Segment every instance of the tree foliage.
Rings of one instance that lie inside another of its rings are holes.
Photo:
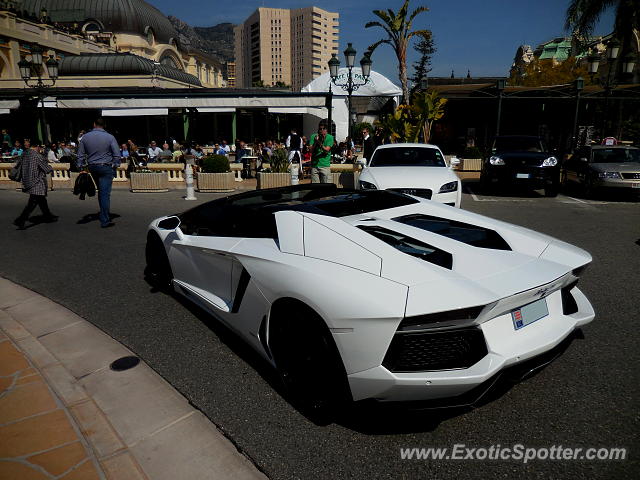
[[[614,35],[622,44],[623,53],[627,51],[640,52],[640,8],[637,0],[570,0],[565,19],[565,29],[570,30],[577,39],[586,38],[592,33],[602,14],[611,8],[615,9]]]
[[[586,84],[590,84],[590,78],[586,64],[580,64],[575,57],[571,57],[562,62],[557,62],[551,59],[535,59],[521,69],[521,74],[513,72],[508,81],[509,85],[533,87],[569,84],[579,77],[583,78]]]
[[[422,136],[423,142],[428,142],[430,138],[432,127],[434,122],[441,119],[445,113],[445,106],[447,99],[440,97],[436,91],[425,91],[415,94],[410,105],[400,105],[393,114],[388,116],[383,120],[382,125],[386,133],[393,143],[402,142],[418,142]]]
[[[399,78],[402,88],[403,94],[402,103],[408,102],[409,98],[406,57],[409,41],[416,35],[424,36],[430,34],[430,30],[416,30],[412,31],[412,25],[415,18],[418,14],[428,11],[428,7],[422,6],[418,7],[409,15],[409,0],[405,0],[403,4],[396,13],[391,8],[386,11],[382,10],[374,10],[373,13],[382,21],[375,21],[366,23],[365,28],[375,27],[379,27],[384,30],[386,37],[369,46],[371,54],[380,45],[384,43],[390,45],[393,49],[398,61],[398,66]]]
[[[410,79],[414,84],[414,89],[420,86],[422,80],[427,78],[427,74],[431,71],[431,59],[436,50],[432,34],[429,30],[428,33],[420,36],[420,38],[413,48],[421,55],[417,62],[413,62],[414,74]]]

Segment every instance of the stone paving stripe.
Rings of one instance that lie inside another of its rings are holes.
[[[56,403],[43,379],[39,378],[36,382],[27,385],[17,386],[13,388],[0,398],[0,424],[5,424],[46,412],[54,410],[58,408]]]
[[[32,291],[3,278],[0,278],[0,309],[4,309],[19,304],[24,301],[38,296],[38,294]]]
[[[36,367],[42,368],[59,362],[38,340],[31,336],[28,337],[18,340],[17,342],[21,350],[26,354]]]
[[[72,405],[88,399],[86,392],[78,383],[78,382],[61,364],[57,363],[43,368],[42,373],[56,393],[66,405]]]
[[[39,337],[79,322],[83,320],[65,308],[45,297],[35,297],[7,309],[6,312],[29,331],[35,337]]]
[[[141,471],[137,463],[128,451],[101,461],[100,463],[103,470],[109,480],[118,480],[122,479],[131,480],[147,480],[147,478]]]
[[[87,452],[80,442],[76,441],[74,443],[50,450],[46,452],[29,457],[26,460],[30,463],[38,465],[46,470],[50,474],[56,476],[61,475],[88,458]]]
[[[31,336],[27,330],[21,325],[12,318],[9,314],[2,310],[0,310],[0,327],[9,337],[15,341],[26,338]]]
[[[266,479],[266,477],[253,466],[246,457],[239,455],[235,448],[199,411],[195,414],[143,440],[131,448],[143,469],[154,480],[173,480],[180,478],[195,480],[211,478],[209,472],[216,472],[216,476],[223,478],[234,478],[234,480],[251,479]]]
[[[102,412],[92,400],[88,400],[69,407],[70,412],[78,424],[82,432],[88,439],[98,457],[101,458],[112,455],[117,452],[126,448]]]
[[[108,369],[97,372],[84,378],[80,382],[99,407],[108,417],[110,421],[127,446],[132,445],[154,432],[176,420],[194,411],[187,401],[181,396],[167,383],[145,364],[141,363],[128,371],[116,372]]]
[[[24,357],[11,342],[2,342],[0,345],[0,376],[4,377],[12,375],[22,370],[30,368],[30,365]]]
[[[79,378],[107,367],[115,360],[120,357],[133,354],[128,350],[88,322],[83,322],[54,332],[39,339],[43,346],[56,356],[75,378]]]
[[[63,410],[59,409],[52,412],[36,416],[4,426],[0,426],[0,458],[25,456],[31,453],[39,452],[78,440],[76,434]]]

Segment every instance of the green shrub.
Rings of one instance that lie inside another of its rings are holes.
[[[466,147],[462,154],[462,158],[469,159],[482,158],[483,156],[481,151],[478,147],[474,146],[470,147]]]
[[[271,168],[271,172],[276,173],[287,173],[289,168],[288,155],[286,150],[279,148],[281,149],[275,149],[269,161]]]
[[[201,171],[204,173],[226,173],[230,171],[230,167],[228,158],[226,156],[214,154],[203,158],[202,163]]]

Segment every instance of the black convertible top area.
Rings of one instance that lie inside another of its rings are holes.
[[[389,191],[367,191],[344,189],[338,190],[336,184],[308,184],[252,191],[238,194],[208,202],[178,215],[181,221],[180,229],[186,234],[195,235],[272,238],[277,238],[277,231],[274,214],[276,211],[292,210],[336,217],[340,217],[387,209],[418,203],[419,201],[407,196]]]

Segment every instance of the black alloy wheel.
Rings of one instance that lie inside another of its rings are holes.
[[[287,318],[275,318],[271,320],[269,344],[282,382],[292,404],[311,420],[318,424],[326,424],[331,423],[341,408],[347,405],[351,399],[344,367],[332,336],[323,321],[312,311],[300,308],[287,311]]]

